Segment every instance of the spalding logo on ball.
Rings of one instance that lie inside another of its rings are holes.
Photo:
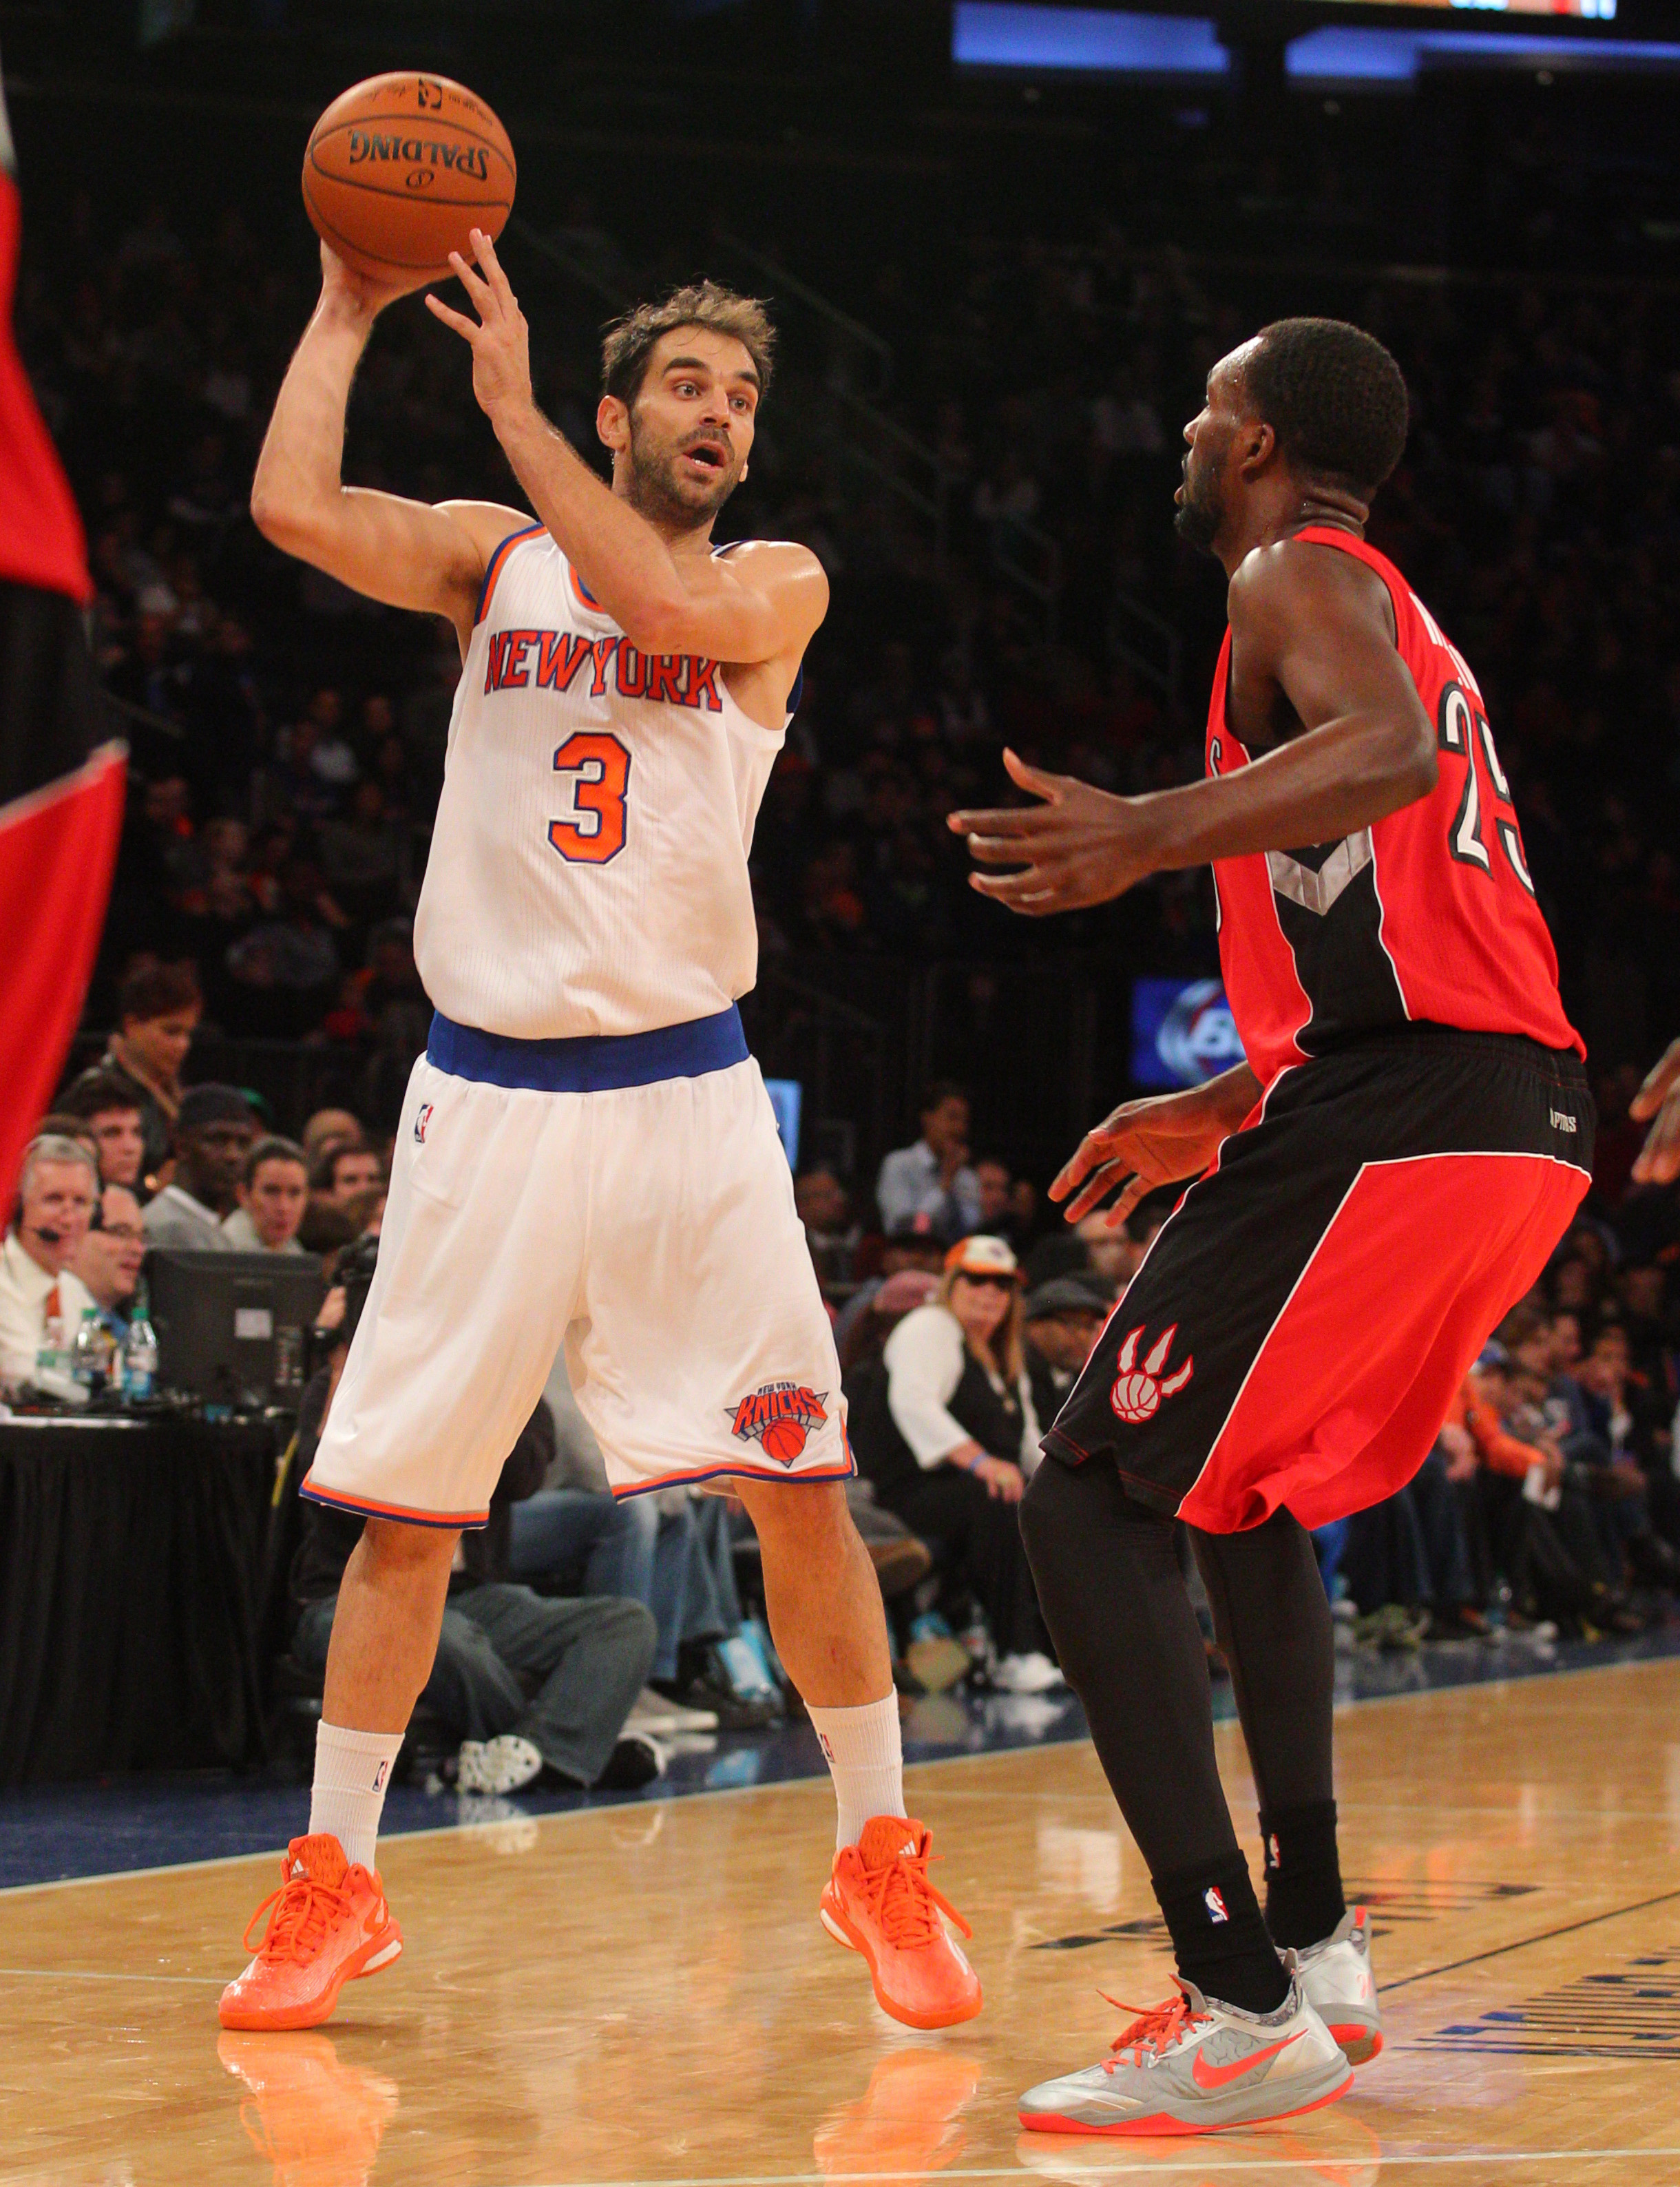
[[[447,78],[399,70],[366,80],[345,92],[323,114],[310,135],[303,164],[302,190],[308,216],[323,239],[346,264],[371,281],[413,287],[450,277],[449,252],[455,250],[470,260],[469,231],[476,226],[495,240],[512,211],[517,168],[507,132],[487,104],[467,88]]]
[[[1170,1326],[1147,1353],[1140,1369],[1135,1366],[1138,1346],[1144,1333],[1143,1324],[1135,1328],[1127,1335],[1116,1360],[1117,1375],[1110,1393],[1111,1408],[1125,1424],[1141,1425],[1155,1416],[1163,1399],[1175,1395],[1188,1383],[1194,1372],[1194,1357],[1187,1358],[1180,1367],[1164,1380],[1160,1379],[1177,1330],[1177,1323]]]
[[[790,1381],[767,1383],[727,1412],[734,1436],[743,1441],[757,1441],[768,1456],[790,1467],[803,1453],[811,1430],[827,1422],[826,1395]]]

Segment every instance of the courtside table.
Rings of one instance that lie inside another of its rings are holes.
[[[279,1420],[161,1415],[138,1419],[20,1416],[0,1420],[0,1785],[84,1778],[116,1772],[242,1765],[261,1758],[261,1733],[258,1626],[262,1550],[277,1457],[289,1432]]]

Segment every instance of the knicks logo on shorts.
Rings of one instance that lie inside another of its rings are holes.
[[[429,1102],[421,1105],[417,1113],[413,1128],[413,1138],[418,1144],[425,1143],[429,1125],[434,1111],[434,1105]]]
[[[1172,1324],[1147,1353],[1140,1369],[1135,1365],[1138,1345],[1145,1331],[1141,1324],[1127,1334],[1118,1355],[1116,1377],[1110,1393],[1111,1408],[1123,1423],[1139,1425],[1154,1417],[1163,1399],[1175,1395],[1190,1381],[1194,1370],[1194,1358],[1188,1358],[1171,1375],[1160,1379],[1178,1326]]]
[[[777,1381],[762,1386],[728,1411],[733,1435],[741,1441],[758,1441],[768,1456],[790,1467],[804,1452],[810,1431],[827,1422],[826,1395],[790,1381]]]

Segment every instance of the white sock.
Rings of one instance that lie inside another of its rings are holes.
[[[882,1700],[862,1706],[841,1708],[810,1707],[808,1712],[831,1771],[838,1805],[837,1850],[857,1842],[867,1821],[877,1815],[905,1816],[901,1730],[896,1694],[891,1690]]]
[[[404,1735],[340,1729],[323,1720],[317,1727],[309,1834],[329,1833],[338,1838],[349,1864],[374,1869],[379,1824],[389,1782]]]

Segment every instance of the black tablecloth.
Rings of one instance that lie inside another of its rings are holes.
[[[278,1421],[160,1418],[145,1420],[0,1420],[0,1784],[92,1776],[114,1770],[204,1767],[256,1760],[262,1742],[257,1637],[262,1548],[277,1456],[289,1436]]]

